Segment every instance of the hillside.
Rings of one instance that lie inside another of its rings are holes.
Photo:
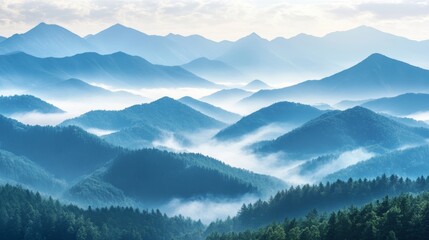
[[[93,128],[117,131],[109,135],[104,138],[114,144],[126,147],[137,148],[148,147],[153,140],[160,140],[167,136],[171,133],[181,135],[184,133],[193,133],[199,131],[220,128],[225,126],[225,124],[203,114],[186,105],[168,97],[164,97],[148,104],[135,105],[119,111],[105,111],[103,110],[91,111],[76,118],[64,121],[61,125],[64,126],[75,125],[84,128]]]
[[[184,199],[207,197],[223,197],[232,198],[241,196],[245,194],[263,194],[272,192],[283,187],[283,182],[272,177],[257,174],[244,170],[231,167],[214,159],[198,154],[184,153],[180,154],[152,149],[145,149],[126,153],[115,159],[108,167],[97,172],[73,186],[69,192],[72,198],[82,202],[107,204],[111,199],[104,199],[105,195],[95,195],[94,192],[105,192],[105,185],[117,190],[108,191],[122,193],[127,197],[147,204],[154,203],[158,204],[169,201],[175,198]],[[111,194],[113,199],[121,199],[121,195]],[[100,197],[104,198],[101,202]],[[92,182],[97,184],[90,184]]]
[[[18,184],[33,189],[54,194],[65,189],[66,187],[66,183],[54,177],[54,176],[35,164],[27,158],[18,156],[12,153],[6,151],[0,150],[0,183]]]
[[[227,140],[231,140],[243,137],[244,135],[249,134],[265,126],[272,124],[279,124],[293,126],[298,126],[312,119],[317,117],[324,112],[310,106],[297,103],[285,102],[280,102],[261,109],[244,117],[234,124],[222,130],[214,136],[215,139],[224,141]]]
[[[257,151],[266,153],[271,152],[282,152],[290,157],[322,155],[332,153],[337,153],[362,147],[370,148],[374,151],[379,151],[383,149],[393,149],[398,148],[404,145],[415,144],[422,144],[428,136],[429,130],[425,128],[413,128],[399,123],[361,107],[357,107],[343,111],[334,111],[326,113],[306,123],[302,126],[274,140],[262,143],[257,147]]]
[[[207,229],[206,233],[217,232],[244,231],[245,230],[256,229],[274,222],[284,221],[286,219],[291,222],[293,218],[301,218],[307,216],[313,216],[317,213],[328,213],[352,206],[356,209],[356,206],[361,206],[388,196],[388,199],[407,193],[416,194],[426,192],[429,188],[429,177],[420,177],[415,180],[401,178],[395,175],[389,176],[384,175],[372,180],[364,179],[350,179],[346,181],[339,180],[334,182],[314,185],[306,185],[293,187],[279,192],[266,201],[259,200],[253,203],[244,205],[235,217],[222,221],[212,223]],[[347,211],[355,212],[348,209]]]
[[[423,175],[426,175],[429,170],[429,146],[421,146],[402,150],[394,151],[383,155],[374,157],[368,160],[364,161],[340,170],[330,175],[326,176],[324,180],[331,181],[338,179],[346,180],[351,176],[354,178],[366,178],[371,179],[383,174],[389,175],[394,174],[403,177],[416,178]]]
[[[102,166],[107,162],[119,154],[121,150],[112,146],[92,135],[77,127],[72,126],[66,127],[53,127],[31,126],[25,125],[11,119],[6,118],[0,115],[0,143],[1,149],[12,153],[19,156],[23,156],[29,159],[39,166],[51,173],[57,178],[68,180],[72,180],[78,177],[89,173]]]
[[[168,217],[157,210],[143,210],[126,207],[95,208],[83,209],[73,205],[67,205],[51,198],[47,198],[38,193],[31,192],[17,187],[7,185],[5,186],[0,186],[0,212],[2,212],[0,224],[0,235],[5,239],[11,239],[42,238],[47,240],[72,239],[113,240],[127,239],[168,240],[175,239],[180,240],[199,239],[205,226],[200,222],[191,220],[182,216]]]
[[[326,215],[321,215],[316,211],[309,211],[306,217],[302,217],[297,219],[283,219],[271,224],[256,230],[240,232],[235,232],[224,234],[214,233],[207,237],[207,240],[226,239],[230,240],[251,239],[276,239],[280,240],[293,239],[328,239],[332,240],[351,239],[415,239],[422,240],[426,239],[427,227],[425,224],[429,219],[427,215],[429,199],[428,193],[422,193],[418,195],[406,194],[394,198],[386,197],[359,207],[352,206]],[[415,221],[412,219],[420,219]]]
[[[15,114],[32,112],[45,113],[62,113],[63,111],[55,106],[44,101],[39,98],[29,95],[15,95],[13,96],[0,96],[0,114],[7,115]]]

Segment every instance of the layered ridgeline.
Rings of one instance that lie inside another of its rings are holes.
[[[231,167],[212,158],[197,154],[184,153],[180,154],[152,149],[145,149],[125,153],[119,156],[105,168],[101,169],[72,187],[67,194],[69,198],[82,203],[95,206],[136,202],[147,204],[157,204],[164,203],[173,199],[185,199],[210,197],[223,198],[233,198],[242,196],[246,194],[253,194],[257,195],[271,193],[285,186],[283,182],[272,177],[257,174],[241,169]]]
[[[386,98],[382,98],[368,101],[360,105],[377,112],[381,112],[394,115],[399,115],[401,116],[413,114],[421,112],[429,112],[429,94],[415,93],[409,93],[403,94],[398,96]]]
[[[425,143],[425,139],[429,137],[429,129],[425,128],[414,128],[399,123],[361,107],[356,107],[343,111],[333,111],[326,113],[283,135],[274,140],[260,143],[255,146],[257,152],[266,153],[282,152],[289,157],[311,157],[333,153],[339,153],[363,147],[376,152],[384,152],[384,150],[393,150],[401,147],[405,145]]]
[[[298,100],[316,103],[322,101],[336,102],[346,99],[354,100],[359,99],[377,98],[391,96],[412,92],[429,92],[429,71],[400,61],[389,58],[380,54],[373,54],[356,65],[350,68],[328,77],[318,80],[308,81],[289,87],[271,90],[262,90],[243,100],[240,104],[245,105],[254,104],[263,105],[280,101],[289,100]]]
[[[61,126],[75,125],[86,129],[93,128],[116,131],[116,132],[102,137],[112,143],[123,146],[133,148],[141,148],[147,146],[151,146],[153,141],[175,136],[179,139],[184,138],[183,133],[190,133],[202,130],[209,130],[223,127],[225,124],[203,114],[186,105],[167,97],[165,97],[148,104],[135,105],[119,111],[105,111],[103,110],[91,111],[80,116],[63,122]]]
[[[197,100],[191,97],[186,96],[182,98],[178,99],[178,101],[202,113],[219,121],[229,124],[235,123],[237,121],[241,118],[241,116],[235,113],[227,111],[223,109],[204,102],[202,101]]]
[[[203,231],[205,227],[201,222],[193,221],[180,216],[176,217],[168,217],[158,211],[142,211],[137,209],[120,207],[115,207],[96,209],[91,208],[84,210],[72,205],[65,205],[57,201],[41,197],[40,193],[35,193],[17,187],[8,185],[0,187],[0,213],[0,235],[5,239],[44,239],[48,240],[69,239],[118,240],[122,239],[135,240],[166,240],[175,239],[179,240],[200,239]]]
[[[262,38],[254,33],[244,37],[234,42],[228,41],[214,42],[198,35],[185,36],[170,34],[163,36],[148,35],[137,30],[116,24],[98,33],[82,38],[62,27],[55,25],[42,23],[27,32],[22,34],[16,34],[7,39],[0,39],[0,53],[5,54],[20,51],[39,57],[59,57],[70,56],[85,52],[97,52],[103,54],[109,54],[120,51],[132,55],[142,57],[155,64],[170,65],[182,65],[197,59],[206,58],[221,62],[254,77],[280,75],[320,75],[339,70],[354,63],[372,53],[377,52],[420,65],[426,65],[428,58],[426,53],[429,48],[427,41],[415,41],[383,32],[367,26],[363,26],[345,31],[331,33],[321,37],[300,34],[289,39],[279,37],[270,41]]]
[[[55,99],[67,100],[80,101],[94,101],[99,102],[108,101],[114,99],[120,102],[128,102],[135,103],[148,102],[150,99],[124,91],[112,91],[99,87],[90,84],[78,79],[72,78],[66,80],[60,81],[52,84],[46,85],[29,90],[39,95],[40,95]]]
[[[429,194],[423,193],[417,196],[408,194],[393,198],[387,198],[366,205],[359,208],[353,207],[332,213],[327,216],[320,216],[317,212],[313,211],[309,212],[305,218],[295,219],[287,219],[280,223],[274,223],[259,230],[224,234],[214,233],[207,238],[207,240],[216,240],[267,239],[285,240],[288,239],[328,239],[332,240],[351,239],[413,239],[422,240],[426,239],[429,230],[427,224],[429,221]]]
[[[0,148],[13,154],[27,158],[53,175],[57,178],[68,180],[72,180],[85,174],[89,174],[110,160],[117,156],[122,150],[111,145],[75,126],[61,127],[51,127],[33,126],[25,125],[14,120],[0,116]]]
[[[310,106],[297,103],[287,102],[280,102],[261,109],[244,117],[234,124],[222,130],[214,136],[215,139],[224,141],[238,139],[259,129],[271,125],[285,125],[290,128],[296,127],[308,121],[321,115],[324,112],[322,111]]]
[[[144,58],[153,63],[167,65],[181,65],[189,62],[195,59],[203,57],[212,58],[216,56],[226,48],[230,43],[226,41],[220,42],[215,42],[198,35],[184,36],[174,34],[170,34],[163,36],[149,35],[128,27],[118,24],[116,24],[96,34],[90,35],[85,38],[88,42],[97,47],[100,52],[106,54],[120,51],[125,52],[131,55],[136,55]]]
[[[51,104],[44,101],[39,98],[29,95],[16,95],[12,96],[0,96],[0,114],[5,115],[17,114],[24,113],[32,112],[45,113],[62,113],[63,111]]]
[[[266,201],[260,201],[250,204],[244,204],[241,209],[235,217],[222,221],[218,221],[211,224],[206,231],[208,234],[214,232],[222,232],[241,231],[251,229],[255,229],[276,222],[280,222],[285,220],[299,217],[303,217],[311,211],[315,210],[322,213],[336,211],[351,206],[360,206],[387,196],[394,197],[404,193],[419,193],[429,191],[429,177],[420,177],[415,180],[401,178],[394,175],[387,177],[384,175],[372,180],[365,179],[342,181],[339,180],[335,182],[315,185],[307,185],[292,187],[290,189],[279,192]]]
[[[197,75],[209,80],[216,82],[239,82],[245,80],[246,78],[245,74],[244,74],[235,68],[221,61],[217,60],[211,60],[205,57],[201,57],[181,66],[183,68]]]
[[[26,89],[54,84],[67,79],[74,78],[80,79],[86,82],[93,82],[107,85],[119,88],[134,87],[145,87],[149,88],[160,87],[166,88],[183,87],[200,87],[211,88],[216,86],[216,85],[189,72],[180,67],[173,67],[169,66],[155,65],[138,56],[133,56],[120,52],[107,55],[102,55],[95,53],[84,53],[68,57],[60,58],[39,58],[21,52],[0,56],[0,86],[7,87],[17,87]],[[32,80],[30,83],[28,79]]]

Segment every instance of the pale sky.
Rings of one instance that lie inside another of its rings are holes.
[[[82,36],[102,30],[116,23],[120,23],[139,30],[148,34],[163,35],[173,33],[185,35],[198,34],[214,40],[235,40],[252,32],[256,32],[264,38],[270,39],[280,36],[287,38],[301,33],[322,36],[329,32],[347,30],[362,25],[368,25],[383,31],[417,40],[429,40],[429,0],[398,0],[394,1],[342,0],[321,1],[315,0],[164,0],[127,0],[27,0],[0,0],[0,35],[8,37],[14,33],[23,33],[42,21],[48,23],[60,25]]]

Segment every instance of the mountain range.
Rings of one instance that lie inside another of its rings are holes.
[[[15,95],[13,96],[0,96],[0,114],[6,115],[19,114],[31,112],[46,113],[60,113],[65,112],[55,106],[44,101],[39,98],[29,95]]]
[[[254,78],[279,75],[284,76],[313,76],[319,77],[342,69],[356,63],[361,59],[375,52],[383,54],[421,66],[428,67],[427,62],[428,58],[426,54],[429,48],[429,41],[416,41],[397,36],[366,26],[362,26],[345,31],[335,32],[319,37],[303,34],[287,39],[280,37],[271,40],[267,40],[253,33],[235,41],[225,41],[215,42],[198,35],[184,36],[172,34],[164,36],[149,35],[122,25],[116,24],[98,33],[82,38],[66,29],[56,25],[42,23],[27,32],[22,34],[16,34],[0,42],[0,53],[5,54],[21,51],[39,57],[64,57],[86,52],[97,52],[103,54],[109,54],[120,51],[128,54],[142,57],[155,64],[170,65],[182,65],[200,58],[205,58],[219,61]]]
[[[405,145],[424,144],[429,136],[429,129],[425,128],[414,128],[399,123],[361,107],[357,107],[343,111],[333,111],[326,113],[283,135],[274,140],[263,142],[256,146],[256,151],[264,153],[282,152],[288,157],[313,157],[322,155],[339,153],[364,147],[374,152],[385,152],[385,150],[393,150],[401,147]]]
[[[202,130],[214,129],[224,127],[225,124],[210,117],[188,106],[168,97],[164,97],[148,104],[135,105],[119,111],[105,111],[103,110],[91,111],[75,118],[64,121],[61,125],[64,126],[72,125],[79,126],[83,128],[93,128],[116,131],[114,133],[104,136],[106,140],[125,147],[138,148],[150,146],[154,140],[161,140],[167,137],[171,134],[175,135],[179,138],[183,137],[184,132],[190,133]]]
[[[189,72],[180,67],[171,67],[152,64],[142,58],[135,56],[131,56],[121,52],[114,53],[109,55],[102,55],[95,53],[83,53],[69,57],[59,58],[38,58],[21,52],[0,56],[0,85],[4,87],[18,87],[26,89],[48,85],[72,78],[80,79],[88,83],[95,82],[120,88],[133,87],[149,87],[147,88],[160,87],[170,88],[177,87],[204,87],[208,88],[215,87],[216,85]],[[31,82],[27,81],[31,78]]]
[[[342,101],[343,99],[356,100],[393,96],[400,94],[412,92],[429,92],[429,71],[385,56],[380,54],[373,54],[368,57],[356,65],[331,76],[318,80],[305,81],[296,85],[280,89],[266,90],[262,90],[242,100],[240,104],[245,106],[254,104],[261,105],[268,104],[279,101],[290,100],[299,100],[309,102],[317,103],[324,100],[332,102]]]

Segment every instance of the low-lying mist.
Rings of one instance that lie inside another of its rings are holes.
[[[209,198],[194,200],[185,200],[175,199],[171,201],[167,204],[160,207],[160,210],[170,216],[179,215],[185,216],[197,220],[201,220],[204,224],[208,224],[218,219],[224,219],[229,216],[231,217],[235,216],[245,202],[246,204],[255,202],[258,198],[255,196],[247,195],[237,199]]]

